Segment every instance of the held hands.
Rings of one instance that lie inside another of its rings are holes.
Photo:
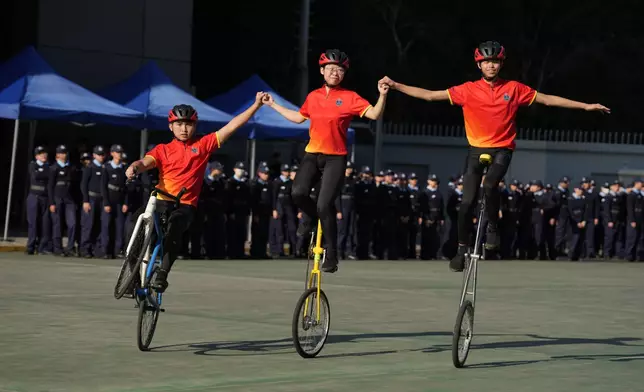
[[[379,87],[379,90],[381,85],[387,85],[389,88],[394,89],[395,89],[396,82],[391,79],[387,76],[386,76],[381,79],[380,79],[378,83]]]
[[[599,111],[603,114],[609,114],[611,113],[610,109],[600,104],[596,103],[594,104],[587,104],[585,108],[586,111]]]
[[[381,96],[387,95],[389,91],[390,87],[388,84],[380,83],[378,83],[378,90]]]
[[[275,103],[273,98],[269,93],[265,93],[263,97],[262,98],[262,104],[272,107],[274,103]]]
[[[269,101],[268,100],[267,96],[269,96],[269,94],[261,91],[256,93],[255,105],[259,106],[260,107],[265,104],[265,101]]]

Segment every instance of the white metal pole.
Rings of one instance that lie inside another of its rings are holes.
[[[7,207],[5,217],[4,237],[4,241],[6,241],[8,236],[9,219],[10,215],[11,201],[13,186],[13,182],[15,166],[17,147],[19,127],[19,121],[20,120],[16,119],[14,125],[14,136],[12,150],[12,154],[10,172],[9,184],[8,188]]]
[[[376,125],[375,145],[374,162],[374,171],[376,172],[381,170],[381,157],[382,153],[383,135],[383,121],[382,116],[377,120]]]
[[[140,158],[143,158],[145,153],[146,153],[148,143],[149,133],[148,129],[144,128],[141,133],[140,140]]]

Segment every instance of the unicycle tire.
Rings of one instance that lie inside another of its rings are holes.
[[[141,228],[138,232],[134,242],[129,253],[126,257],[119,272],[114,290],[114,296],[117,300],[121,298],[129,291],[134,297],[134,292],[133,281],[135,277],[139,277],[139,270],[144,254],[144,250],[148,249],[152,236],[145,237],[145,231],[142,224]]]
[[[304,292],[299,299],[296,305],[292,321],[292,335],[295,348],[298,354],[304,358],[312,358],[318,355],[324,347],[328,337],[330,322],[330,308],[328,300],[324,292],[320,289],[320,322],[314,321],[317,316],[316,306],[317,304],[317,287],[312,287]],[[310,338],[309,332],[318,327],[321,328],[318,339],[314,340]],[[304,313],[308,298],[307,314]]]
[[[459,309],[454,328],[452,346],[452,357],[453,363],[456,368],[462,368],[467,360],[473,337],[474,317],[474,308],[470,300],[466,300]]]

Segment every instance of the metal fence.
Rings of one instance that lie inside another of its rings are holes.
[[[573,130],[561,130],[534,128],[519,128],[517,134],[517,139],[522,140],[555,142],[572,143],[622,144],[623,145],[644,145],[644,132],[625,132],[603,131]],[[463,126],[430,125],[426,124],[394,123],[385,123],[383,129],[385,134],[390,135],[423,136],[465,138],[465,130]]]

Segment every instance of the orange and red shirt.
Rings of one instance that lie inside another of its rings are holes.
[[[369,102],[355,92],[338,87],[330,88],[324,86],[309,93],[299,112],[303,116],[310,120],[310,140],[305,150],[309,153],[321,153],[331,155],[347,155],[346,145],[347,133],[351,120],[355,116],[362,117],[371,106]]]
[[[153,158],[159,171],[159,182],[157,187],[173,195],[177,195],[184,186],[188,190],[181,199],[181,203],[191,205],[196,207],[203,184],[205,171],[210,155],[220,147],[218,136],[216,132],[199,138],[193,138],[185,143],[176,139],[166,144],[159,144],[145,155]],[[159,194],[158,198],[162,200],[169,200],[164,196]]]
[[[520,106],[530,106],[536,98],[537,91],[521,83],[514,81],[498,80],[491,84],[482,79],[474,82],[468,82],[452,87],[447,90],[451,104],[462,106],[467,139],[470,145],[474,147],[491,148],[509,148],[514,149],[516,133],[516,114]]]

